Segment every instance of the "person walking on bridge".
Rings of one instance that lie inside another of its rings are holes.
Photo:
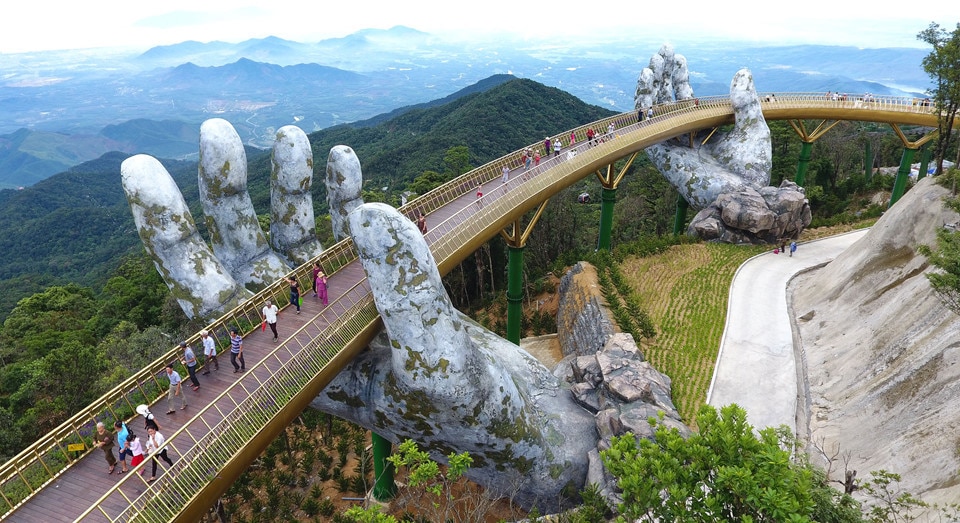
[[[102,449],[104,452],[105,459],[109,467],[108,474],[112,474],[117,464],[117,460],[112,451],[114,443],[114,437],[112,432],[106,429],[105,425],[101,422],[96,423],[96,433],[94,436],[95,446]]]
[[[128,471],[126,461],[126,456],[129,455],[132,457],[132,452],[128,447],[127,442],[127,438],[129,434],[128,427],[121,421],[117,420],[114,425],[118,447],[119,458],[122,468],[117,474],[120,474]]]
[[[148,436],[147,441],[147,454],[151,456],[152,460],[152,467],[151,476],[146,482],[153,482],[156,478],[157,467],[158,465],[157,458],[163,459],[167,463],[168,467],[173,465],[172,460],[168,457],[166,448],[161,448],[165,442],[164,436],[156,429],[152,427],[147,429]]]
[[[216,343],[210,335],[208,330],[201,330],[201,336],[203,347],[203,351],[205,358],[203,375],[207,375],[211,373],[209,367],[211,363],[215,366],[215,370],[219,371],[219,364],[217,358]]]
[[[242,348],[243,338],[238,333],[235,328],[230,331],[231,350],[230,348],[230,359],[231,363],[234,367],[234,373],[242,372],[245,371],[245,362],[243,356],[243,346]]]
[[[180,346],[184,353],[181,362],[186,368],[191,381],[193,390],[198,391],[200,387],[199,381],[196,375],[196,368],[198,361],[192,348],[185,342],[181,342]]]
[[[289,277],[287,280],[290,286],[289,290],[290,294],[290,303],[296,307],[296,313],[300,315],[301,309],[300,293],[299,284],[294,277]]]
[[[169,386],[167,398],[168,400],[168,409],[167,414],[170,415],[175,413],[174,406],[176,396],[180,396],[181,410],[185,410],[187,406],[187,401],[182,392],[182,377],[173,368],[173,364],[169,363],[166,367],[166,373],[169,379]]]
[[[264,319],[263,321],[269,326],[273,334],[273,341],[278,341],[277,321],[278,307],[270,300],[266,300],[264,307],[262,308],[262,312]],[[319,287],[315,285],[315,289],[319,291]],[[323,292],[325,293],[325,288]]]
[[[553,146],[553,148],[554,156],[559,157],[562,146],[562,144],[559,137],[554,141]]]

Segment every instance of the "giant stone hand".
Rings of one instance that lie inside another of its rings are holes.
[[[735,120],[733,129],[707,138],[706,132],[692,141],[685,137],[666,141],[647,148],[645,153],[694,209],[700,211],[691,223],[689,232],[705,238],[733,242],[775,242],[781,238],[796,237],[812,218],[802,188],[787,180],[778,188],[768,186],[772,167],[771,138],[749,70],[740,69],[731,81],[730,94]],[[674,53],[672,46],[664,45],[641,73],[638,81],[635,99],[636,110],[645,110],[653,105],[695,100],[690,84],[686,58]]]
[[[314,233],[314,209],[310,194],[313,172],[313,155],[306,134],[296,126],[285,126],[278,130],[272,154],[271,194],[271,220],[269,242],[260,227],[247,190],[247,162],[242,142],[231,124],[221,119],[211,119],[202,124],[200,133],[199,191],[213,250],[198,235],[195,222],[178,187],[159,161],[147,155],[136,155],[124,161],[121,167],[122,183],[142,242],[171,291],[188,317],[213,318],[234,307],[261,288],[282,278],[295,265],[302,264],[323,250]],[[352,201],[360,197],[358,186],[327,188],[330,200]],[[350,169],[355,156],[350,148],[345,148],[327,171],[339,171],[341,161]],[[355,194],[344,194],[343,190],[355,190]]]
[[[466,475],[496,494],[509,495],[522,506],[554,511],[571,503],[592,474],[592,481],[602,482],[597,448],[616,434],[650,432],[648,418],[664,411],[670,424],[685,431],[670,397],[670,380],[650,367],[629,335],[629,343],[607,341],[602,350],[564,362],[553,372],[515,345],[495,335],[455,309],[445,291],[434,257],[416,225],[387,204],[365,204],[360,200],[361,174],[359,161],[351,148],[337,145],[329,153],[326,174],[328,198],[336,237],[352,236],[385,328],[372,344],[341,371],[313,402],[314,407],[361,425],[396,443],[411,438],[440,461],[452,452],[469,452],[474,462]],[[288,264],[319,250],[306,217],[313,215],[309,195],[312,166],[309,143],[297,128],[281,128],[273,153],[271,246],[264,243],[246,193],[245,159],[236,132],[222,119],[206,122],[201,130],[201,192],[214,246],[212,252],[200,237],[178,187],[156,159],[141,154],[122,163],[123,184],[143,242],[166,281],[190,316],[208,316],[234,305],[252,294],[240,281],[252,286],[286,274]]]

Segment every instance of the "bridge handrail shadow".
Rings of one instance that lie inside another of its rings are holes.
[[[510,223],[538,203],[544,193],[552,194],[580,178],[612,155],[622,155],[693,129],[705,122],[713,125],[733,122],[729,96],[715,96],[654,106],[654,116],[639,122],[636,112],[620,113],[551,137],[564,137],[565,150],[571,132],[576,138],[578,154],[567,161],[544,150],[542,141],[508,154],[468,172],[413,200],[399,209],[410,218],[420,211],[427,215],[442,206],[472,193],[476,185],[499,178],[503,166],[518,168],[521,151],[528,149],[541,152],[541,165],[532,169],[527,181],[510,190],[470,215],[471,227],[463,227],[466,217],[455,215],[441,223],[433,224],[427,236],[442,272],[446,272],[449,261],[475,245],[481,237],[488,239],[491,231]],[[166,388],[164,368],[167,363],[178,360],[179,348],[175,347],[0,466],[0,493],[6,506],[2,519],[94,449],[91,444],[97,420],[110,424],[114,420],[130,418],[137,404],[152,404],[164,396]],[[764,113],[781,111],[784,117],[822,108],[827,114],[849,109],[858,114],[866,114],[865,109],[879,109],[883,112],[912,113],[922,118],[904,120],[922,125],[936,125],[932,107],[918,105],[916,98],[876,97],[871,101],[864,101],[862,96],[833,101],[821,93],[772,93],[773,98],[762,101]],[[228,346],[227,331],[234,326],[246,334],[258,327],[262,319],[259,310],[265,300],[270,299],[282,306],[289,304],[286,283],[281,280],[258,292],[255,296],[206,326],[222,349]],[[357,258],[351,240],[347,239],[332,246],[315,258],[330,276]],[[601,148],[590,149],[586,144],[586,132],[590,127],[604,137],[611,122],[620,136]],[[302,285],[311,279],[311,262],[290,272]],[[539,176],[562,163],[568,167],[556,176]],[[200,346],[198,333],[185,340],[195,347]],[[70,444],[84,444],[84,450],[78,453],[69,450]],[[645,139],[637,141],[632,133],[642,133]]]

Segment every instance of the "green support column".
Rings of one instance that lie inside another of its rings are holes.
[[[611,247],[612,227],[614,208],[616,197],[616,189],[610,189],[603,186],[601,194],[601,212],[597,250],[605,250],[609,251]]]
[[[922,179],[926,176],[929,167],[929,163],[932,155],[929,147],[926,146],[929,144],[925,144],[921,149],[921,157],[920,166],[918,174],[918,181]]]
[[[673,233],[676,236],[680,235],[684,230],[686,223],[687,212],[689,208],[689,204],[685,198],[681,195],[678,195]]]
[[[507,318],[507,332],[506,339],[518,345],[520,344],[522,322],[523,264],[523,247],[508,246],[508,276],[507,299],[508,303]]]
[[[802,144],[798,164],[797,173],[794,182],[801,187],[805,185],[805,178],[812,150],[812,142],[804,141]]]
[[[888,208],[893,206],[905,192],[907,181],[909,177],[910,169],[916,150],[917,149],[904,148],[900,166],[899,167]]]
[[[865,144],[864,161],[864,171],[865,179],[868,183],[871,181],[872,175],[873,160],[872,155],[872,147],[871,143],[868,139]]]
[[[394,466],[387,459],[392,453],[392,446],[391,442],[375,433],[371,433],[372,439],[373,461],[374,466],[375,482],[372,493],[374,498],[378,501],[383,502],[391,500],[396,494],[396,486],[394,480]]]

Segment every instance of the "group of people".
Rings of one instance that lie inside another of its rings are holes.
[[[775,247],[774,254],[778,254],[782,253],[787,252],[787,244],[785,239],[781,239],[779,242],[779,247]],[[793,253],[795,253],[797,249],[797,245],[796,241],[791,241],[789,245],[789,256],[792,257]]]
[[[158,458],[163,460],[168,467],[174,465],[164,445],[165,439],[153,415],[146,405],[141,405],[135,410],[144,417],[147,436],[144,443],[126,424],[119,420],[114,423],[115,432],[108,429],[102,421],[97,423],[94,438],[95,446],[103,450],[108,466],[108,474],[122,474],[137,466],[145,460],[145,456],[152,457],[151,474],[147,482],[155,481],[157,472]],[[113,447],[118,447],[118,456],[114,455]],[[130,467],[128,468],[126,459],[130,457]],[[145,474],[145,469],[140,471],[141,476]],[[120,470],[116,470],[118,464],[122,465]]]
[[[169,382],[167,398],[168,402],[168,415],[175,413],[175,402],[179,398],[180,410],[185,410],[189,404],[182,390],[183,384],[183,379],[175,369],[173,363],[168,363],[165,369]],[[193,392],[199,392],[200,384],[196,371],[199,361],[192,347],[185,341],[180,343],[180,347],[183,352],[179,362],[187,369]],[[202,330],[201,335],[205,360],[203,375],[210,375],[210,365],[214,366],[215,371],[219,371],[219,363],[217,359],[216,343],[207,330]]]

